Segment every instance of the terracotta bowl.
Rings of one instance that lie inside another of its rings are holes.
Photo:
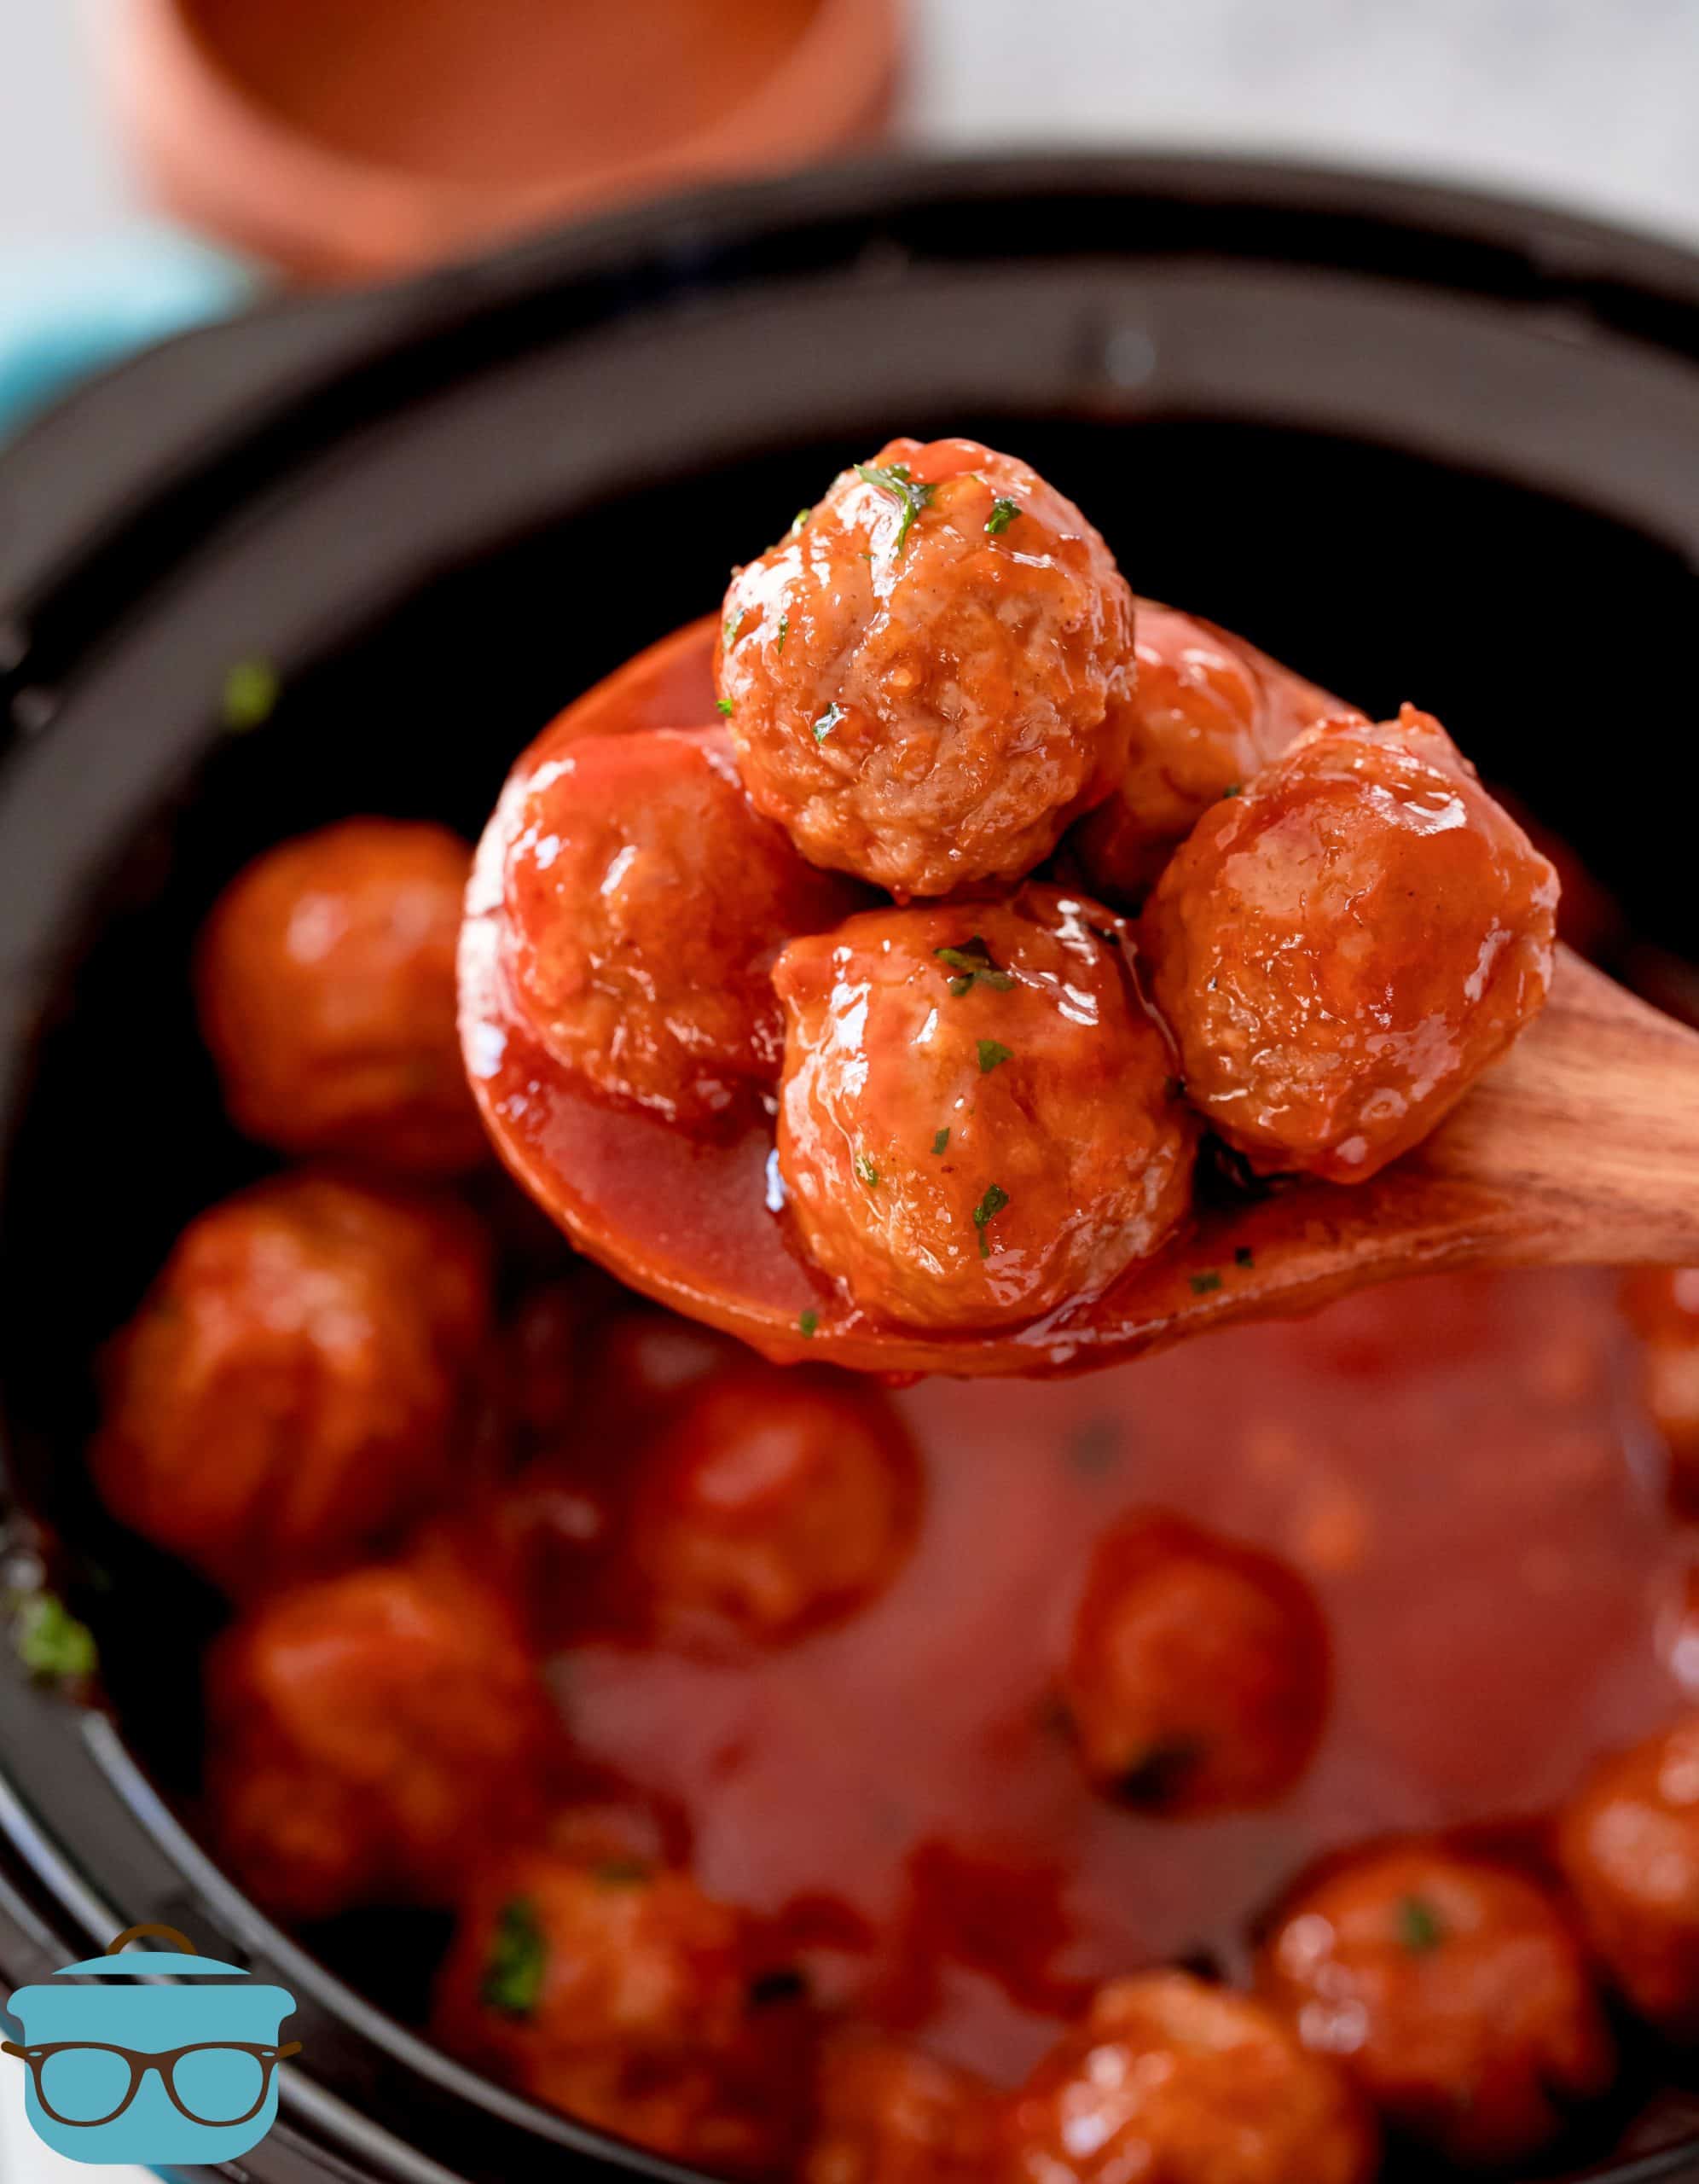
[[[352,281],[410,269],[614,201],[708,177],[779,171],[876,136],[888,114],[896,67],[901,0],[625,0],[612,8],[567,0],[107,0],[103,60],[111,96],[148,188],[165,208],[193,226],[309,281]]]

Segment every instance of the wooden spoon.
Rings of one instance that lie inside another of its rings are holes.
[[[772,1132],[765,1124],[728,1141],[698,1141],[649,1115],[606,1103],[553,1063],[509,1006],[499,961],[500,875],[512,786],[481,845],[461,946],[461,1028],[473,1089],[498,1151],[521,1183],[589,1255],[658,1300],[728,1330],[775,1359],[809,1358],[890,1374],[1044,1375],[1105,1365],[1240,1319],[1304,1313],[1354,1287],[1445,1267],[1699,1262],[1699,1038],[1562,949],[1548,1007],[1431,1137],[1366,1183],[1346,1187],[1303,1181],[1204,1207],[1187,1235],[1096,1296],[1016,1331],[965,1336],[884,1327],[863,1316],[809,1264],[785,1215],[770,1211]],[[577,735],[697,724],[712,719],[711,617],[651,648],[567,709],[521,759],[514,781]],[[1342,706],[1262,656],[1250,653],[1270,702],[1301,723]]]

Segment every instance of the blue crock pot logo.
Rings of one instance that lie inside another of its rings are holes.
[[[36,2134],[56,2152],[81,2163],[160,2165],[222,2162],[249,2152],[270,2128],[278,2109],[278,2064],[299,2050],[299,2042],[278,2043],[278,2027],[296,2005],[287,1989],[259,1984],[239,1967],[197,1955],[187,1937],[171,1927],[144,1924],[118,1935],[105,1955],[66,1966],[49,1982],[16,1989],[8,2008],[25,2037],[0,2045],[26,2066],[26,2112]],[[175,1949],[121,1955],[129,1942],[150,1937],[170,1940]],[[170,1975],[170,1984],[136,1983],[137,1975]]]

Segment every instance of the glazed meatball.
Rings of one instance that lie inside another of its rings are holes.
[[[1287,1907],[1261,1960],[1261,1988],[1313,2050],[1335,2057],[1390,2123],[1464,2164],[1490,2165],[1530,2154],[1557,2134],[1569,2106],[1603,2092],[1612,2077],[1611,2046],[1574,1937],[1546,1895],[1520,1874],[1420,1844],[1364,1855],[1342,1865]]]
[[[1074,505],[1018,460],[965,440],[896,441],[842,475],[787,538],[735,575],[727,596],[716,677],[749,794],[816,863],[854,872],[901,895],[938,896],[968,882],[1020,878],[1052,851],[1068,820],[1107,796],[1124,767],[1133,674],[1133,600],[1103,539]]]
[[[757,815],[739,787],[723,730],[584,736],[536,770],[509,843],[503,879],[508,972],[525,1015],[554,1060],[610,1094],[684,1124],[699,1124],[737,1107],[779,1074],[783,1026],[769,978],[774,960],[787,938],[835,924],[865,899],[855,888],[806,864],[778,828]]]
[[[344,1157],[405,1174],[445,1175],[468,1170],[485,1156],[485,1138],[464,1077],[455,1023],[455,954],[472,852],[458,837],[433,825],[358,818],[282,845],[252,863],[218,899],[200,940],[194,977],[203,1035],[216,1060],[230,1117],[246,1135],[289,1153]]]
[[[471,1378],[489,1330],[489,1274],[482,1231],[459,1206],[304,1173],[267,1182],[215,1206],[189,1223],[141,1308],[107,1356],[103,1419],[90,1454],[93,1478],[119,1520],[195,1565],[231,1594],[246,1594],[368,1551],[446,1490]]]
[[[818,2126],[803,2173],[803,2184],[980,2184],[997,2169],[998,2107],[989,2087],[971,2075],[897,2041],[851,2032],[829,2042],[822,2054],[817,2083]]]
[[[1052,888],[1030,886],[1010,903],[876,911],[786,950],[774,974],[787,1016],[778,1139],[780,1170],[804,1238],[819,1266],[840,1279],[857,1304],[888,1321],[947,1328],[985,1328],[1026,1320],[1105,1287],[1127,1265],[1157,1250],[1186,1213],[1195,1141],[1162,1033],[1142,1008],[1103,909]]]
[[[921,1496],[918,1459],[900,1421],[882,1391],[826,1374],[751,1365],[717,1376],[682,1404],[646,1458],[634,1519],[634,1545],[658,1627],[676,1639],[779,1645],[846,1617],[878,1594],[901,1570],[913,1544]]]
[[[1120,2184],[1136,2177],[1144,2184],[1364,2184],[1375,2170],[1377,2145],[1371,2119],[1333,2065],[1307,2052],[1274,2015],[1255,2001],[1174,1972],[1122,1979],[1101,1989],[1084,2021],[1042,2061],[1012,2103],[1007,2124],[1010,2174],[1031,2184]]]
[[[1699,2038],[1699,1716],[1691,1716],[1668,1730],[1602,1762],[1560,1816],[1557,1840],[1560,1862],[1592,1944],[1635,2010],[1672,2036],[1689,2041]]]
[[[1437,722],[1406,706],[1395,723],[1325,723],[1307,732],[1239,795],[1214,805],[1166,868],[1146,909],[1143,935],[1154,964],[1154,995],[1179,1043],[1187,1093],[1216,1130],[1262,1171],[1304,1170],[1341,1183],[1364,1180],[1426,1136],[1543,1004],[1551,979],[1557,886],[1552,868],[1483,789]]]
[[[1266,1804],[1288,1792],[1310,1763],[1324,1721],[1330,1692],[1329,1644],[1323,1618],[1302,1579],[1273,1557],[1212,1535],[1181,1519],[1152,1513],[1126,1519],[1098,1544],[1074,1622],[1059,1692],[1086,1772],[1104,1792],[1152,1815],[1189,1815]]]
[[[213,1840],[242,1886],[279,1916],[310,1920],[373,1902],[449,1903],[471,1861],[535,1818],[556,1730],[535,1660],[500,1594],[437,1562],[428,1567],[377,1566],[291,1588],[259,1604],[217,1639],[207,1659],[206,1798]]]
[[[1079,823],[1071,839],[1088,885],[1111,902],[1134,902],[1142,897],[1200,816],[1225,794],[1238,790],[1276,752],[1295,726],[1270,706],[1256,667],[1231,636],[1168,607],[1141,602],[1135,630],[1136,683],[1130,706],[1131,739],[1127,765],[1111,796]]]
[[[1699,1507],[1699,1269],[1648,1269],[1627,1276],[1623,1295],[1627,1314],[1639,1339],[1640,1384],[1646,1404],[1668,1450],[1673,1496],[1686,1509]]]
[[[717,2169],[764,2175],[779,2170],[793,2142],[796,2118],[786,2094],[783,2048],[795,2035],[795,2009],[762,2008],[751,1927],[740,1914],[706,1896],[687,1875],[624,1857],[585,1862],[535,1850],[496,1862],[480,1874],[466,1902],[438,1985],[435,2029],[445,2047],[531,2098],[664,2154]]]

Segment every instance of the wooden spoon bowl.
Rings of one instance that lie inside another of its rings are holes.
[[[711,721],[712,617],[679,630],[593,688],[550,724],[516,767],[478,850],[460,955],[461,1038],[474,1093],[500,1155],[527,1192],[585,1252],[634,1288],[738,1336],[774,1360],[813,1359],[892,1375],[1048,1375],[1105,1366],[1234,1320],[1307,1312],[1350,1289],[1404,1275],[1470,1265],[1699,1261],[1699,1037],[1630,996],[1564,949],[1544,1013],[1424,1144],[1361,1186],[1293,1181],[1253,1197],[1226,1188],[1173,1246],[1127,1271],[1108,1289],[1018,1329],[975,1334],[894,1327],[869,1319],[809,1263],[787,1213],[768,1208],[774,1137],[767,1121],[727,1140],[695,1137],[648,1113],[614,1104],[561,1068],[531,1034],[507,990],[500,955],[502,874],[513,822],[531,770],[577,737]],[[1262,655],[1250,654],[1267,700],[1292,727],[1348,709]]]

